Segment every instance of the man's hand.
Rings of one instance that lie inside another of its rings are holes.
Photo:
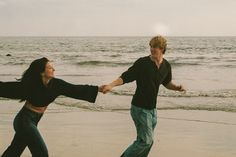
[[[175,85],[172,81],[168,83],[165,87],[168,89],[182,92],[186,92],[186,89],[181,85]]]
[[[176,90],[182,92],[186,92],[186,89],[181,85],[177,86],[176,85]]]
[[[111,92],[113,87],[110,85],[104,85],[102,90],[103,94],[105,94],[109,92]]]

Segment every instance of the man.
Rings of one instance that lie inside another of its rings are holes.
[[[156,125],[157,121],[156,104],[156,100],[158,93],[160,84],[164,85],[167,89],[179,91],[185,91],[182,85],[175,85],[172,81],[172,77],[171,66],[167,60],[162,57],[165,53],[167,45],[167,42],[165,38],[161,36],[153,37],[149,43],[150,47],[151,55],[140,58],[126,71],[117,79],[103,88],[103,94],[111,91],[113,87],[125,84],[136,80],[137,87],[131,103],[131,115],[133,120],[136,127],[137,134],[137,138],[132,145],[129,146],[122,155],[121,157],[147,157],[153,144],[154,138],[154,129]]]

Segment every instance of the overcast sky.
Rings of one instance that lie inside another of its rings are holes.
[[[152,36],[158,34],[173,36],[236,36],[236,0],[0,0],[0,36],[72,36]]]

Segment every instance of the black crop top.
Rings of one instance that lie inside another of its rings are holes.
[[[62,95],[73,98],[83,100],[94,103],[96,99],[98,92],[98,86],[86,85],[75,85],[67,82],[61,79],[56,78],[52,78],[47,85],[48,86],[41,89],[38,89],[31,93],[26,95],[23,89],[22,84],[21,82],[0,82],[0,97],[2,97],[14,99],[21,99],[25,98],[28,101],[33,105],[37,107],[43,107],[47,106],[52,102],[60,95]]]

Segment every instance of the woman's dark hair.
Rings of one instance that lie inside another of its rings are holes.
[[[42,74],[45,71],[46,65],[49,61],[46,57],[42,57],[44,58],[37,59],[32,62],[27,70],[25,71],[20,79],[18,79],[22,84],[24,92],[25,97],[20,100],[21,102],[26,100],[28,95],[32,92],[36,92],[34,91],[40,89],[44,87],[42,80],[41,72]]]

